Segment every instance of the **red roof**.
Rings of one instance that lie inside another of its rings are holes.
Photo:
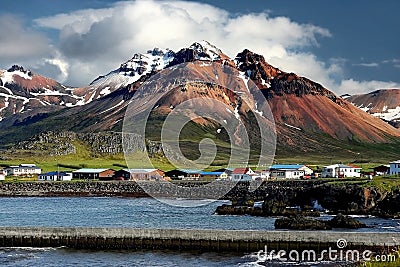
[[[249,168],[235,168],[232,173],[233,174],[246,174],[249,170]]]

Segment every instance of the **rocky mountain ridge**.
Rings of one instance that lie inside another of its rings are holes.
[[[126,109],[131,98],[145,81],[165,68],[172,69],[179,63],[204,62],[200,65],[189,65],[189,72],[198,76],[198,68],[210,66],[210,62],[216,63],[204,76],[214,76],[224,81],[219,65],[227,65],[239,71],[236,79],[245,87],[251,82],[255,83],[267,100],[273,114],[278,135],[278,147],[279,151],[303,152],[322,151],[329,149],[338,148],[338,142],[394,143],[400,136],[400,132],[391,126],[357,108],[316,82],[292,73],[288,73],[274,67],[265,61],[264,57],[245,49],[232,60],[220,50],[206,41],[202,41],[175,52],[168,49],[162,50],[157,48],[142,54],[136,54],[117,69],[94,80],[89,86],[68,90],[61,85],[64,91],[73,92],[77,101],[74,107],[57,106],[56,111],[49,109],[21,117],[22,112],[16,112],[1,122],[2,145],[27,140],[34,135],[50,131],[71,131],[77,133],[93,133],[109,131],[121,132]],[[184,90],[179,89],[172,91],[159,103],[158,109],[164,117],[177,105],[187,98],[198,94],[219,100],[223,99],[232,107],[231,114],[245,120],[249,119],[246,108],[240,110],[238,96],[213,92],[218,89],[205,84],[190,85]],[[23,73],[26,82],[30,81],[27,73]],[[32,89],[34,94],[46,89]],[[2,89],[10,94],[9,89],[3,86]],[[229,86],[229,79],[225,78],[225,83]],[[61,95],[61,90],[52,90]],[[250,126],[254,122],[246,121]],[[12,71],[21,72],[18,68]],[[205,125],[199,124],[199,129]],[[204,77],[196,77],[200,80]],[[207,129],[213,131],[218,129]]]
[[[380,90],[377,90],[366,94],[362,94],[350,96],[345,99],[366,112],[387,122],[397,128],[400,128],[400,89],[384,89]]]

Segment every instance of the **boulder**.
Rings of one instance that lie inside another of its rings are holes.
[[[349,216],[344,215],[340,213],[330,220],[330,224],[332,227],[333,228],[342,228],[355,229],[368,227],[365,224]]]
[[[261,208],[257,207],[241,206],[236,206],[223,204],[223,205],[217,207],[215,213],[215,214],[220,215],[244,215],[259,216],[263,216],[263,212]]]
[[[331,225],[330,225],[329,221],[316,220],[316,219],[304,217],[305,216],[292,216],[288,217],[285,217],[276,219],[274,224],[276,229],[280,229],[301,230],[328,230],[332,229]]]

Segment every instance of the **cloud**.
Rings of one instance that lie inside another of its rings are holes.
[[[353,66],[357,66],[368,67],[378,67],[380,66],[379,63],[373,62],[369,63],[363,63],[353,64]]]
[[[97,77],[119,67],[119,65],[132,57],[133,53],[145,52],[155,47],[172,49],[176,51],[196,41],[207,40],[223,50],[228,56],[233,57],[246,48],[263,55],[267,61],[285,71],[298,73],[318,82],[339,94],[347,92],[364,92],[382,87],[390,87],[395,83],[375,81],[356,81],[346,78],[344,74],[346,59],[332,59],[327,62],[321,60],[309,50],[313,47],[318,47],[320,38],[334,38],[329,30],[312,24],[302,24],[282,16],[273,16],[268,11],[244,14],[233,14],[211,5],[196,2],[167,0],[167,1],[138,0],[113,3],[109,8],[86,9],[35,19],[36,30],[49,31],[58,31],[59,37],[53,45],[40,32],[24,28],[21,22],[7,23],[0,30],[0,37],[8,31],[12,31],[11,41],[0,39],[0,44],[5,43],[10,52],[3,52],[3,57],[16,58],[32,57],[29,62],[35,69],[74,86],[86,85]],[[370,63],[361,63],[365,67],[376,67]],[[391,62],[396,66],[400,62]]]
[[[387,64],[392,64],[392,66],[396,68],[400,68],[400,59],[396,58],[393,59],[383,60],[382,63]]]
[[[49,49],[49,43],[45,35],[31,29],[24,27],[22,21],[17,17],[6,15],[0,16],[0,55],[0,62],[17,61],[35,58],[39,58],[47,54]]]
[[[356,81],[352,79],[347,79],[349,80],[345,80],[341,81],[341,83],[338,88],[337,93],[342,94],[346,93],[355,94],[360,94],[373,91],[379,89],[400,88],[400,84],[394,82],[376,81]]]
[[[68,76],[68,64],[62,57],[55,47],[51,44],[50,39],[40,32],[35,29],[30,28],[26,26],[21,18],[14,16],[4,15],[0,17],[0,48],[0,61],[3,68],[7,68],[12,65],[16,64],[20,64],[27,68],[44,75],[55,78],[59,81],[65,81]]]
[[[120,2],[108,9],[84,10],[42,18],[35,20],[38,26],[60,30],[59,50],[64,57],[68,59],[71,71],[67,81],[72,83],[83,82],[88,83],[96,77],[118,67],[122,63],[128,59],[136,52],[144,52],[155,47],[168,48],[175,50],[186,47],[195,41],[207,40],[219,47],[227,54],[232,57],[245,48],[264,55],[267,60],[276,57],[282,57],[318,44],[318,38],[332,36],[328,30],[314,25],[297,23],[286,17],[272,17],[266,12],[254,14],[233,15],[222,9],[202,3],[179,1],[132,1],[128,2]],[[72,71],[79,66],[82,71]]]

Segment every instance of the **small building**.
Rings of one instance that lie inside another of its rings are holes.
[[[200,172],[200,178],[203,180],[224,180],[228,179],[228,177],[227,173],[223,172],[219,172],[216,171],[212,172]]]
[[[236,182],[251,181],[253,180],[254,171],[250,168],[246,167],[248,168],[236,168],[232,171],[231,176],[231,180]]]
[[[0,181],[4,181],[5,180],[5,176],[7,175],[5,175],[3,170],[1,168],[0,173]]]
[[[390,175],[396,175],[400,174],[400,160],[395,161],[391,162],[390,163]]]
[[[34,164],[21,164],[17,166],[10,166],[8,167],[4,170],[4,174],[8,176],[29,176],[41,174],[41,168],[38,167]]]
[[[95,179],[110,180],[113,178],[115,171],[111,169],[96,169],[84,168],[72,172],[72,175],[73,179]]]
[[[300,179],[304,177],[307,170],[308,175],[312,175],[312,170],[307,167],[307,166],[299,164],[275,164],[277,165],[272,165],[270,168],[270,173],[271,179]]]
[[[41,174],[38,175],[38,181],[71,181],[72,179],[72,173],[64,172],[60,172],[57,171],[53,172],[49,172]]]
[[[324,178],[336,178],[355,177],[361,177],[361,169],[363,169],[356,166],[351,166],[340,164],[333,164],[335,165],[324,166],[322,170],[321,177]]]
[[[123,170],[116,171],[114,175],[115,179],[121,177],[125,180],[163,180],[165,176],[165,174],[162,170],[156,169],[121,169]]]
[[[253,175],[253,177],[256,177],[256,179],[266,180],[270,178],[270,171],[268,170],[255,170],[257,171],[253,171],[255,172],[256,176]]]
[[[387,175],[390,173],[390,165],[382,165],[378,166],[374,168],[373,167],[374,175],[378,176]]]
[[[179,169],[181,170],[173,170],[166,172],[165,171],[165,176],[169,177],[174,180],[178,179],[189,180],[199,180],[201,171],[199,170]]]

